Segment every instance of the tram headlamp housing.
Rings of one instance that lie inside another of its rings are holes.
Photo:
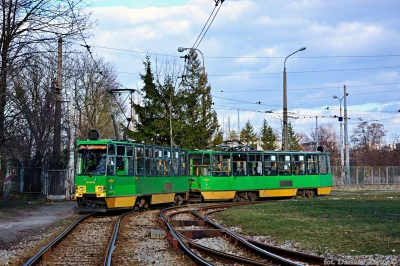
[[[98,191],[101,192],[103,191],[103,188],[102,187],[98,187]]]
[[[83,189],[85,188],[81,187],[80,186],[79,191],[83,192],[85,190]]]

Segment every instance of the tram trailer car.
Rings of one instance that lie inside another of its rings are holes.
[[[188,189],[187,158],[187,150],[139,144],[125,141],[105,140],[78,140],[77,145],[78,152],[77,171],[75,178],[75,197],[80,208],[95,211],[105,211],[115,209],[124,209],[137,207],[146,207],[150,204],[173,203],[180,204],[187,199]]]
[[[191,181],[188,200],[192,202],[219,200],[248,201],[253,201],[260,198],[271,197],[287,197],[299,195],[310,197],[317,195],[331,194],[332,185],[332,176],[330,164],[330,153],[325,152],[277,151],[249,151],[245,152],[239,151],[189,151],[189,161]]]

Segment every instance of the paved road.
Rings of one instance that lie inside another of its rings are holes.
[[[54,202],[54,205],[50,206],[43,206],[33,210],[17,212],[13,215],[0,220],[0,249],[12,245],[16,242],[18,242],[26,236],[41,232],[42,231],[46,231],[50,224],[68,217],[76,213],[72,210],[76,205],[76,201],[63,201],[61,202]]]

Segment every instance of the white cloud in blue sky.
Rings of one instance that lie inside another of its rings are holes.
[[[300,118],[292,121],[297,132],[308,133],[315,128],[315,116],[319,116],[318,124],[334,123],[339,133],[339,123],[329,115],[339,115],[339,102],[332,95],[343,96],[343,85],[347,85],[350,130],[357,125],[358,118],[368,121],[382,123],[388,132],[387,141],[391,140],[393,134],[399,134],[400,100],[400,56],[372,57],[337,57],[315,58],[321,56],[346,56],[399,55],[400,31],[400,2],[396,0],[362,0],[336,1],[226,0],[199,48],[204,53],[206,69],[212,89],[216,109],[221,119],[231,116],[231,127],[237,129],[237,108],[241,109],[240,114],[241,126],[248,118],[257,129],[265,116],[273,127],[280,130],[280,121],[264,111],[274,109],[276,118],[282,111],[282,75],[284,58],[211,58],[221,56],[285,57],[303,46],[308,48],[287,60],[288,96],[288,110]],[[94,37],[88,41],[91,45],[173,55],[169,60],[175,60],[176,64],[183,64],[176,49],[180,46],[192,46],[214,7],[214,0],[177,0],[129,1],[93,0],[91,9],[99,24],[93,31]],[[93,47],[93,52],[114,63],[118,72],[129,72],[136,73],[142,71],[145,54],[124,52]],[[121,84],[135,88],[141,84],[138,75],[119,73]],[[239,100],[254,103],[261,101],[261,105],[243,103]],[[157,56],[159,62],[169,57]],[[249,112],[244,110],[257,110],[261,112]],[[365,70],[342,70],[361,68]],[[387,84],[366,86],[370,84]]]

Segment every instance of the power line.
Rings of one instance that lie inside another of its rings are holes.
[[[298,91],[307,90],[313,90],[332,89],[341,89],[344,87],[340,86],[334,86],[330,87],[314,87],[306,88],[288,89],[289,91],[293,91],[300,90]],[[282,89],[258,89],[260,90],[254,89],[250,89],[246,90],[220,90],[217,92],[247,92],[252,91],[250,92],[259,91],[282,91]],[[345,85],[349,88],[364,87],[369,86],[373,86],[392,85],[396,85],[400,84],[400,83],[381,83],[377,84],[373,84],[353,85]]]
[[[400,57],[400,54],[393,54],[389,55],[344,55],[322,56],[294,56],[290,58],[304,59],[335,58],[368,58],[391,57]],[[155,52],[143,51],[128,49],[111,47],[103,46],[93,45],[90,47],[111,50],[134,53],[156,55],[170,57],[179,57],[181,56],[170,54],[161,53]],[[285,56],[204,56],[204,58],[213,59],[282,59],[287,57]],[[68,40],[68,43],[80,46],[82,46],[82,44],[75,43]]]
[[[383,69],[387,69],[400,68],[400,66],[379,66],[381,67],[359,68],[338,69],[317,70],[294,71],[286,72],[288,73],[295,74],[312,73],[333,72],[349,71],[368,70]],[[282,75],[282,73],[280,72],[264,72],[260,73],[247,73],[227,74],[206,74],[209,76],[250,76],[271,75]],[[127,74],[139,74],[141,73],[133,72],[118,72],[116,73]],[[336,88],[338,87],[333,87]]]
[[[216,5],[217,7],[219,1],[220,3],[220,4],[213,18],[207,28],[197,45],[196,48],[196,50],[199,46],[204,37],[208,31],[214,20],[223,4],[224,0],[217,0]],[[213,13],[215,9],[216,8],[214,8]]]
[[[211,13],[202,29],[195,42],[192,47],[192,50],[196,45],[196,44],[203,32],[209,21],[215,10],[217,6],[216,4],[214,7],[214,8]],[[204,35],[203,36],[204,38]]]

